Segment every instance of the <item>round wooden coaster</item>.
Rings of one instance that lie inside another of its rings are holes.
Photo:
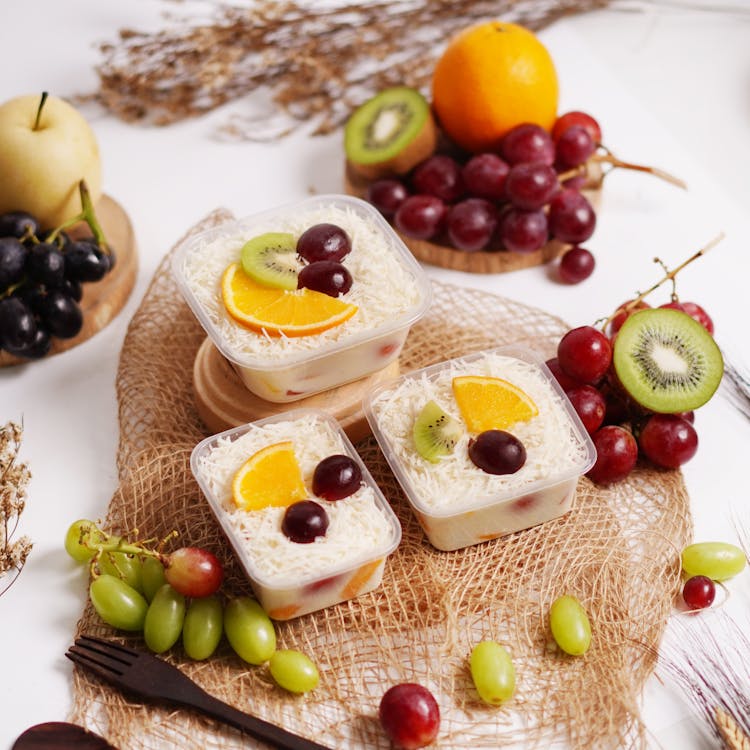
[[[103,195],[96,207],[97,216],[109,244],[114,248],[116,255],[116,266],[101,281],[82,284],[83,294],[80,304],[83,314],[83,327],[75,337],[68,339],[53,338],[49,356],[69,349],[87,340],[107,325],[122,309],[131,293],[137,276],[138,264],[136,242],[130,219],[122,206],[109,196]],[[0,366],[7,366],[31,362],[28,360],[13,356],[5,352],[0,352]],[[68,233],[75,237],[90,236],[88,227],[78,225]]]
[[[198,350],[193,367],[193,388],[196,407],[201,419],[210,432],[217,433],[244,424],[298,408],[313,408],[323,410],[337,419],[352,442],[356,442],[370,435],[370,429],[362,409],[362,399],[369,390],[377,384],[397,376],[399,372],[399,365],[397,360],[381,370],[367,377],[294,402],[274,403],[262,399],[247,389],[229,361],[219,352],[207,337]]]
[[[563,254],[571,245],[553,239],[539,250],[528,253],[511,252],[506,250],[469,252],[423,240],[409,238],[397,232],[414,256],[419,260],[429,264],[449,269],[475,273],[502,273],[545,264]],[[361,198],[365,196],[370,182],[358,175],[346,163],[344,178],[345,191],[349,194]],[[596,209],[601,188],[601,177],[597,177],[590,189],[584,191]]]

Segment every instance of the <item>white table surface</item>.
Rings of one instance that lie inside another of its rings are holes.
[[[660,277],[652,257],[657,254],[672,267],[723,230],[728,237],[706,257],[684,271],[679,280],[680,295],[703,304],[715,320],[717,341],[737,361],[750,364],[746,313],[750,188],[750,3],[723,3],[724,12],[686,9],[679,3],[632,3],[564,19],[541,33],[559,68],[562,110],[584,108],[600,119],[606,143],[622,158],[658,165],[684,178],[690,186],[687,194],[648,176],[618,172],[608,178],[595,234],[588,244],[599,262],[592,278],[572,288],[553,282],[546,267],[489,277],[427,268],[433,278],[484,289],[546,309],[575,325],[589,324]],[[114,381],[122,338],[160,258],[192,223],[219,205],[244,215],[316,192],[340,192],[341,133],[313,140],[301,134],[271,145],[219,143],[211,135],[224,112],[161,129],[126,124],[105,113],[84,108],[101,145],[105,190],[125,206],[133,222],[139,246],[140,270],[135,292],[123,312],[106,329],[85,344],[48,360],[0,371],[0,422],[24,419],[23,456],[34,474],[19,531],[32,537],[34,547],[23,574],[0,600],[0,748],[9,747],[24,728],[39,722],[65,719],[70,705],[70,665],[64,657],[86,596],[85,575],[65,554],[62,542],[67,525],[78,517],[102,518],[116,483],[115,458],[118,435]],[[163,5],[153,0],[114,3],[91,0],[5,0],[0,15],[0,100],[45,89],[64,97],[96,88],[97,41],[114,39],[117,28],[156,26]],[[701,447],[684,471],[698,538],[735,540],[729,513],[747,506],[745,473],[750,425],[718,395],[696,415]],[[695,749],[707,746],[686,716],[691,712],[675,693],[652,679],[644,692],[643,709],[655,747]],[[750,576],[746,573],[733,581],[728,609],[747,624],[750,598]]]

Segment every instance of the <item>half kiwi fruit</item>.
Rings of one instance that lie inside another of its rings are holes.
[[[435,401],[431,400],[425,404],[415,420],[413,427],[413,436],[416,449],[421,456],[432,463],[437,463],[441,457],[451,454],[457,442],[463,433],[462,425],[454,418],[445,412]]]
[[[241,266],[245,273],[256,282],[264,286],[289,290],[297,289],[297,279],[301,264],[296,252],[296,237],[287,233],[266,233],[251,239],[244,244],[241,250]]]
[[[407,87],[393,87],[382,91],[355,110],[346,123],[344,134],[344,146],[347,159],[352,168],[363,177],[374,179],[390,174],[404,174],[433,153],[437,142],[437,132],[428,101],[417,91]]]
[[[713,338],[700,323],[681,311],[669,309],[655,308],[640,311],[630,316],[618,332],[614,342],[613,357],[614,370],[621,384],[630,396],[643,407],[653,412],[668,413],[688,411],[698,408],[709,400],[719,386],[723,373],[723,359],[719,348]]]

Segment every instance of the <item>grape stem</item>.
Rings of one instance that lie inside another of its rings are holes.
[[[591,162],[601,164],[608,164],[611,168],[604,175],[616,168],[620,168],[637,171],[645,172],[653,175],[683,189],[687,189],[687,184],[682,180],[661,169],[654,167],[626,162],[617,158],[606,146],[600,146],[604,153],[596,153],[590,159]]]
[[[54,230],[47,238],[46,242],[51,242],[55,241],[61,232],[70,227],[82,221],[86,222],[91,230],[95,240],[100,249],[109,256],[110,252],[104,233],[96,215],[90,193],[84,179],[79,182],[79,193],[81,201],[82,209],[80,213],[69,219]]]
[[[724,233],[720,232],[717,236],[704,246],[673,269],[669,270],[658,257],[654,258],[654,262],[662,265],[666,272],[662,278],[644,292],[638,294],[638,296],[619,308],[608,317],[602,326],[602,330],[605,331],[615,316],[620,312],[628,312],[633,309],[646,297],[666,282],[671,281],[674,289],[675,284],[674,280],[678,273],[688,265],[702,256],[722,241],[725,237]]]

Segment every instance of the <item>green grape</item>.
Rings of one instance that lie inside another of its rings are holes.
[[[743,570],[746,564],[746,557],[742,549],[729,543],[723,542],[703,542],[690,545],[682,550],[682,569],[690,576],[703,575],[715,581],[722,581],[732,578]]]
[[[200,660],[210,657],[218,646],[223,632],[223,611],[221,603],[214,595],[192,600],[187,610],[183,626],[182,641],[185,652],[191,659]]]
[[[251,664],[257,665],[269,660],[276,648],[276,637],[274,628],[270,619],[258,602],[248,597],[239,597],[229,601],[224,612],[224,629],[230,644],[236,653],[245,661]]]
[[[147,610],[143,627],[145,643],[149,649],[155,653],[162,653],[172,647],[178,640],[182,631],[186,608],[185,596],[173,589],[169,584],[164,584],[156,593]]]
[[[314,689],[319,684],[319,673],[315,664],[304,654],[295,650],[278,650],[270,657],[269,670],[274,680],[279,686],[292,693],[304,693]]]
[[[141,561],[136,555],[115,551],[105,551],[101,555],[98,561],[98,566],[101,573],[105,573],[119,578],[132,587],[143,594],[143,588],[141,568]]]
[[[120,537],[110,537],[96,526],[94,522],[87,519],[79,519],[71,524],[66,533],[64,544],[66,552],[77,562],[82,563],[91,559],[97,551],[98,547],[105,545],[111,548],[116,547]]]
[[[163,564],[156,558],[149,556],[143,556],[141,563],[141,571],[142,587],[144,595],[149,602],[152,601],[156,593],[166,581]]]
[[[495,641],[483,641],[476,645],[472,651],[470,658],[470,670],[473,681],[480,698],[486,703],[493,705],[500,705],[508,701],[513,695],[515,691],[515,670],[511,657],[505,648]]]
[[[89,588],[89,593],[93,606],[103,621],[109,625],[118,629],[130,631],[138,631],[142,630],[148,606],[146,601],[141,594],[119,578],[108,574],[102,574],[92,581]]]
[[[585,610],[576,598],[569,595],[558,597],[552,604],[549,615],[552,634],[557,644],[565,653],[576,656],[584,654],[589,649],[591,641],[591,627]]]

